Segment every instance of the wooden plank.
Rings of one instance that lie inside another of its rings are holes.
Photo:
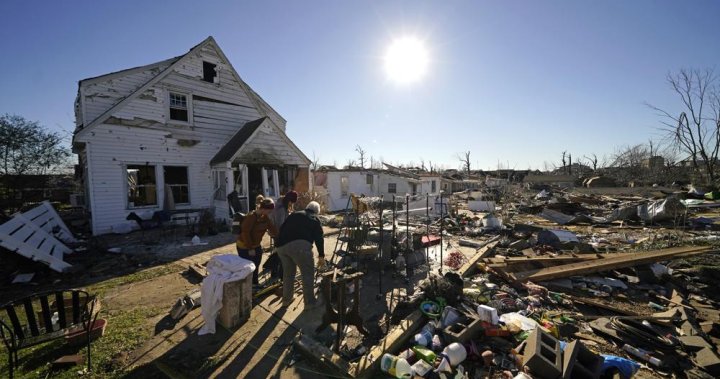
[[[423,314],[417,309],[398,325],[392,329],[381,342],[372,347],[368,353],[362,357],[358,363],[351,368],[350,373],[354,378],[371,378],[376,372],[379,366],[382,355],[387,352],[395,352],[399,350],[416,331],[420,326],[422,322],[426,320]]]
[[[458,269],[458,273],[462,276],[468,276],[473,274],[477,270],[476,263],[493,251],[499,240],[499,236],[496,236],[486,242],[484,246],[478,249],[476,253],[464,264]]]
[[[515,277],[520,281],[533,281],[533,282],[563,278],[576,275],[581,275],[633,266],[641,265],[674,258],[678,256],[685,256],[702,254],[712,250],[707,246],[694,247],[679,247],[660,250],[649,252],[642,252],[634,253],[630,256],[625,255],[617,257],[608,258],[598,261],[581,262],[563,265],[533,271],[514,273]]]
[[[299,334],[294,341],[294,346],[306,356],[311,358],[322,365],[325,366],[342,377],[350,377],[351,367],[343,358],[336,354],[326,347],[309,337],[302,334]]]

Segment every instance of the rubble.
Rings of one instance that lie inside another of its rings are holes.
[[[440,236],[440,242],[429,247],[429,237],[412,247],[419,251],[430,248],[429,259],[439,254],[444,260],[428,260],[428,276],[411,305],[416,309],[356,363],[351,364],[351,377],[376,377],[379,359],[384,354],[398,354],[415,377],[499,378],[508,377],[547,379],[568,378],[631,377],[640,373],[685,375],[691,367],[697,375],[719,375],[720,365],[716,343],[720,341],[720,311],[716,310],[720,294],[707,290],[720,283],[720,258],[713,229],[719,214],[695,216],[699,211],[706,212],[713,207],[691,207],[681,196],[653,191],[654,197],[619,195],[608,196],[577,193],[554,187],[537,192],[509,191],[491,201],[482,191],[447,201],[452,207],[447,214],[427,221],[393,220],[393,234],[398,228],[407,246],[415,234]],[[444,351],[461,345],[464,349],[455,358],[443,357]],[[434,272],[456,272],[461,280],[451,280]],[[715,198],[699,200],[714,203]],[[707,262],[697,266],[690,262]]]

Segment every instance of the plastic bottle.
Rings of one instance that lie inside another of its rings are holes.
[[[421,345],[427,347],[428,345],[429,347],[432,342],[433,336],[431,332],[427,330],[423,330],[419,333],[418,333],[414,336],[414,340],[417,345]]]
[[[412,348],[412,350],[418,358],[428,363],[433,364],[436,358],[436,354],[431,350],[425,347],[417,345]]]
[[[412,378],[412,370],[411,365],[404,359],[387,353],[383,355],[380,363],[380,367],[382,371],[387,373],[392,376],[399,379],[408,378]]]
[[[641,359],[659,368],[662,364],[662,361],[655,357],[653,357],[646,351],[632,346],[627,344],[623,345],[623,350],[631,354],[636,357]]]

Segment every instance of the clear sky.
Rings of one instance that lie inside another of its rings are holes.
[[[644,104],[648,103],[679,112],[679,100],[666,83],[665,76],[682,68],[715,68],[720,59],[720,2],[714,1],[387,1],[139,1],[58,1],[8,0],[0,2],[0,113],[18,114],[69,135],[74,127],[73,103],[79,80],[178,56],[212,34],[242,78],[288,121],[287,133],[309,157],[318,156],[321,163],[342,165],[358,157],[354,147],[359,144],[369,155],[390,163],[431,162],[458,169],[457,153],[470,150],[473,168],[543,168],[544,161],[559,164],[562,150],[577,156],[611,153],[615,148],[659,139],[659,117]],[[426,75],[412,83],[400,84],[387,77],[383,59],[392,41],[409,35],[423,41],[429,60]]]

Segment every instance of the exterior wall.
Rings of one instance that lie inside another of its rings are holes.
[[[421,187],[418,191],[422,194],[432,194],[434,195],[439,193],[442,189],[442,178],[439,176],[421,176]],[[433,188],[431,183],[435,182],[435,191],[432,190]]]

